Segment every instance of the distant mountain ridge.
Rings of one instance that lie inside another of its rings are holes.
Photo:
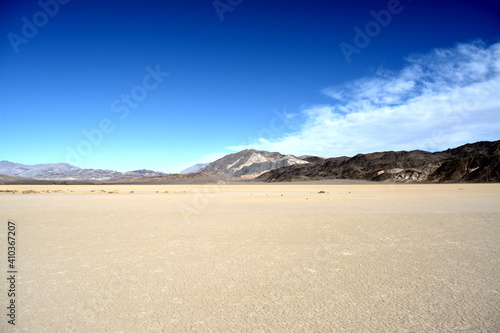
[[[210,163],[199,163],[192,166],[181,171],[180,174],[196,173],[197,172],[204,167]]]
[[[3,160],[4,161],[0,161],[0,174],[9,176],[31,178],[42,174],[54,172],[59,173],[65,173],[74,172],[82,169],[81,168],[65,163],[36,164],[34,165],[26,165]]]
[[[82,169],[74,171],[63,173],[65,172],[51,172],[38,175],[32,178],[39,180],[110,180],[122,178],[133,178],[152,177],[166,175],[165,173],[144,169],[140,170],[130,171],[123,173],[117,171],[104,169]]]
[[[43,164],[27,165],[5,161],[0,161],[0,175],[3,175],[11,177],[17,177],[30,178],[38,180],[108,180],[126,177],[151,177],[164,175],[166,173],[143,169],[141,170],[130,171],[123,173],[114,170],[94,169],[84,169],[65,163],[57,163]]]

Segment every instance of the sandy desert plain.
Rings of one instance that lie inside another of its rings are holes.
[[[1,332],[354,332],[399,332],[403,333],[458,332],[500,332],[500,184],[440,184],[430,185],[309,183],[302,184],[216,185],[0,185],[1,243]],[[15,222],[16,263],[15,297],[8,297],[7,221]],[[15,326],[8,323],[8,301],[13,298],[15,302]]]

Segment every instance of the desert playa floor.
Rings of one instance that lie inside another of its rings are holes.
[[[394,185],[387,184],[357,185],[284,184],[280,185],[190,185],[0,186],[1,242],[1,306],[3,310],[0,328],[2,332],[373,332],[429,333],[434,332],[500,332],[500,184]],[[7,268],[6,232],[8,219],[16,223],[17,263],[16,326],[9,325],[6,318]]]

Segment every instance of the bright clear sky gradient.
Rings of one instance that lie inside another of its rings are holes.
[[[440,150],[474,141],[499,139],[500,83],[500,8],[497,1],[392,1],[317,1],[219,0],[219,14],[210,0],[176,1],[140,1],[44,0],[40,2],[27,0],[1,2],[0,159],[24,164],[69,162],[83,168],[105,168],[123,171],[145,168],[167,172],[176,172],[198,162],[208,162],[229,153],[249,147],[295,154],[316,154],[330,157],[385,150],[413,149]],[[358,47],[347,59],[339,45]],[[364,34],[369,29],[367,37],[356,37],[356,26]],[[380,23],[376,23],[371,11],[378,13]]]

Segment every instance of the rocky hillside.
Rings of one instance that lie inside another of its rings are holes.
[[[16,182],[20,182],[28,179],[29,178],[18,177],[14,176],[0,175],[0,184],[11,183]]]
[[[304,165],[295,165],[270,171],[256,178],[267,182],[296,181],[330,179],[349,179],[379,181],[412,182],[500,182],[500,141],[492,142],[479,142],[462,146],[444,151],[432,153],[424,151],[392,151],[367,154],[359,154],[353,157],[343,157],[331,158]]]
[[[211,163],[199,170],[201,172],[209,174],[224,174],[237,177],[244,176],[250,177],[259,175],[267,171],[288,166],[295,165],[310,164],[306,161],[291,155],[285,155],[275,152],[259,151],[251,149],[227,155]]]

